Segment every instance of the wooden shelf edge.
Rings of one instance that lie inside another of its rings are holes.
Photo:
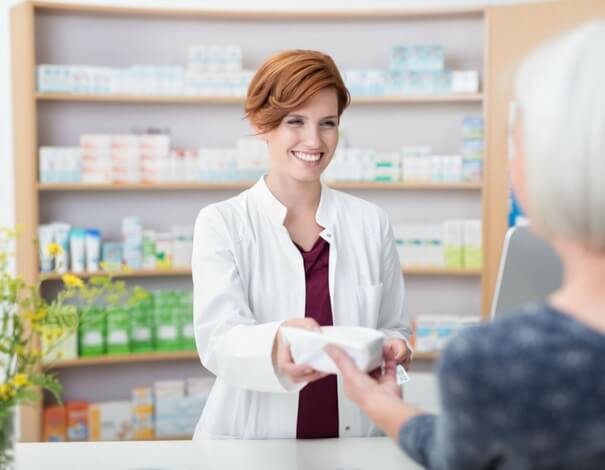
[[[152,16],[181,17],[205,17],[209,19],[239,19],[262,20],[283,20],[287,19],[296,20],[331,20],[335,19],[350,20],[362,20],[366,19],[383,20],[394,20],[407,17],[462,16],[477,16],[485,14],[486,7],[481,5],[443,7],[416,7],[369,10],[365,9],[349,10],[271,10],[232,10],[206,9],[176,8],[154,8],[119,6],[74,4],[70,3],[52,2],[37,0],[31,3],[36,10],[55,10],[78,13]]]
[[[256,183],[252,182],[217,183],[162,183],[100,184],[76,183],[38,183],[38,191],[158,191],[206,190],[244,190]],[[482,182],[465,183],[467,182],[455,183],[405,182],[326,182],[327,185],[335,189],[347,190],[421,190],[454,191],[482,190]]]
[[[87,102],[131,103],[201,104],[243,104],[246,98],[242,96],[215,96],[193,95],[143,95],[109,94],[60,93],[46,93],[38,92],[34,95],[38,101],[64,101]],[[444,103],[467,102],[479,102],[483,100],[483,93],[469,93],[467,94],[450,94],[387,96],[360,96],[351,98],[351,104],[388,104],[411,103]]]
[[[402,271],[405,275],[420,276],[453,276],[470,277],[481,276],[482,272],[482,269],[470,269],[432,268],[410,268],[402,267]]]
[[[126,271],[106,272],[102,271],[91,273],[90,272],[78,273],[69,272],[67,273],[39,273],[39,276],[42,281],[56,281],[61,280],[63,275],[68,274],[84,279],[95,276],[111,275],[117,278],[128,278],[161,277],[185,277],[193,275],[190,268],[180,268],[178,269],[154,270],[138,270]],[[418,276],[466,276],[470,277],[482,275],[482,269],[464,269],[436,268],[411,268],[402,267],[401,270],[405,275]]]
[[[123,278],[130,277],[134,278],[141,277],[170,277],[191,276],[191,268],[172,268],[174,269],[156,270],[141,270],[119,271],[108,271],[73,273],[75,272],[61,273],[39,273],[39,278],[43,281],[61,280],[63,275],[68,274],[76,276],[83,279],[89,278],[95,276],[111,275],[116,278]]]
[[[119,364],[126,364],[163,361],[196,360],[199,357],[196,351],[156,352],[123,354],[117,355],[107,355],[91,357],[82,357],[75,359],[61,360],[45,364],[45,369],[49,370],[53,370],[78,367],[89,366]]]
[[[424,361],[429,361],[436,360],[440,357],[440,352],[415,352],[413,356],[412,362],[413,361],[421,360]]]

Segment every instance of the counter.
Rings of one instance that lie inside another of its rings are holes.
[[[229,440],[106,442],[60,443],[21,443],[16,446],[17,470],[232,470],[416,470],[421,468],[402,452],[388,437],[373,438],[355,438],[308,440]]]

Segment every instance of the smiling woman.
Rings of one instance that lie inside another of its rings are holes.
[[[376,329],[386,336],[387,352],[392,361],[407,365],[410,358],[403,308],[403,282],[390,224],[383,210],[367,202],[324,186],[319,178],[329,164],[338,143],[339,119],[351,98],[331,57],[317,51],[293,50],[274,54],[258,70],[249,87],[245,111],[259,138],[266,143],[270,158],[270,170],[255,186],[232,199],[202,208],[196,221],[193,261],[194,299],[194,323],[198,348],[205,367],[218,376],[196,430],[195,438],[316,438],[369,436],[374,429],[357,405],[346,399],[337,378],[293,361],[289,346],[280,333],[280,326],[318,330],[322,326],[361,326]]]

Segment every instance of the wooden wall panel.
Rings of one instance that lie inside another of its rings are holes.
[[[483,213],[485,236],[485,267],[482,280],[483,286],[482,309],[485,315],[489,310],[497,275],[500,255],[507,226],[508,205],[507,134],[508,104],[511,99],[513,78],[516,66],[529,52],[546,39],[561,32],[572,28],[590,19],[605,18],[605,0],[569,0],[565,1],[522,5],[489,7],[486,14],[487,25],[487,71],[488,77],[486,95],[486,146],[485,189]]]

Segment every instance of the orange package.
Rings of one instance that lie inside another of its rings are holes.
[[[88,410],[89,406],[87,401],[73,401],[66,404],[66,412],[67,422],[66,429],[67,439],[70,441],[84,441],[88,440]]]
[[[66,418],[64,406],[51,406],[44,409],[44,421],[43,440],[46,442],[61,442],[66,441]]]

